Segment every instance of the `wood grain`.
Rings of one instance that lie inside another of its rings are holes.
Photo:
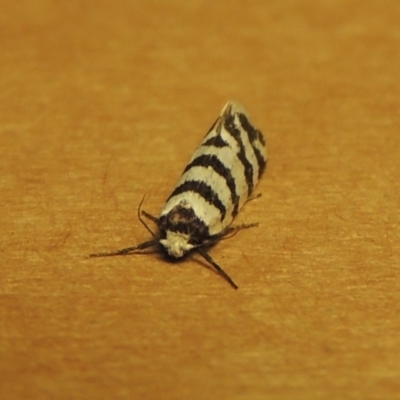
[[[398,399],[400,395],[400,239],[399,216],[400,100],[399,3],[393,0],[320,2],[303,0],[212,3],[201,1],[93,2],[1,1],[0,30],[0,191],[2,199],[0,217],[1,256],[0,293],[0,399]],[[261,224],[217,245],[211,253],[241,287],[237,292],[196,258],[172,265],[156,254],[104,259],[87,259],[90,253],[133,245],[149,237],[136,218],[137,205],[146,193],[145,209],[156,216],[198,143],[229,98],[244,102],[254,122],[267,136],[270,162],[258,188],[263,197],[246,205],[236,222]]]

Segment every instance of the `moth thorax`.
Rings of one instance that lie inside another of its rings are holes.
[[[191,250],[195,247],[189,243],[189,235],[177,232],[166,231],[166,238],[160,240],[160,243],[164,248],[169,255],[175,258],[181,258]]]

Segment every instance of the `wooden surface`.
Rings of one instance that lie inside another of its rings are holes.
[[[0,299],[0,399],[400,399],[400,230],[399,225],[400,187],[400,3],[396,1],[252,1],[210,2],[198,1],[96,2],[34,0],[0,3],[0,180],[1,206],[0,221],[1,253]],[[150,237],[136,218],[137,205],[146,193],[145,210],[157,215],[198,143],[229,98],[244,102],[254,122],[268,136],[269,167],[258,187],[263,197],[246,205],[235,222],[261,222],[259,226],[218,244],[211,253],[241,287],[237,292],[201,262],[191,259],[177,265],[168,263],[157,254],[104,259],[88,259],[87,254],[133,245]]]

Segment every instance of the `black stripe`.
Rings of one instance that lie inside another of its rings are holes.
[[[266,167],[267,162],[266,161],[260,152],[258,148],[253,147],[254,153],[256,157],[258,164],[259,169],[258,173],[258,177],[260,178]]]
[[[247,133],[249,137],[251,143],[257,160],[259,171],[259,178],[265,169],[266,165],[266,161],[258,149],[253,145],[257,142],[260,142],[265,147],[265,141],[263,136],[261,132],[255,129],[250,123],[247,118],[244,114],[238,114],[240,122],[243,128]]]
[[[239,147],[239,151],[237,155],[238,158],[242,164],[244,168],[245,172],[245,178],[248,188],[248,195],[250,195],[254,187],[253,176],[253,167],[249,160],[246,157],[245,148],[241,136],[240,131],[235,124],[234,119],[234,115],[228,115],[225,120],[224,126],[226,130],[236,141]]]
[[[215,136],[210,138],[204,142],[203,141],[202,146],[210,146],[220,148],[229,146],[227,142],[226,143],[220,135],[219,134]]]
[[[221,214],[221,222],[224,218],[226,213],[226,208],[218,196],[218,195],[210,186],[205,183],[201,181],[196,181],[190,180],[184,182],[179,186],[175,188],[175,189],[170,196],[167,201],[168,201],[174,196],[185,192],[190,191],[197,193],[202,197],[210,204],[219,210]]]
[[[160,239],[165,239],[167,231],[182,233],[190,236],[189,242],[192,244],[201,244],[202,242],[210,237],[208,228],[203,221],[198,218],[193,209],[184,207],[178,204],[165,215],[161,216],[159,219],[158,225],[160,232]]]
[[[254,128],[250,123],[245,114],[238,113],[239,120],[243,128],[247,133],[249,137],[250,142],[253,143],[257,140],[259,139],[257,132]]]
[[[263,146],[267,145],[266,144],[265,139],[261,131],[257,130],[256,129],[257,134],[257,137],[259,141],[260,141]]]
[[[210,167],[219,175],[224,178],[230,191],[231,198],[234,208],[232,215],[236,216],[238,212],[239,202],[239,197],[237,193],[235,181],[232,175],[230,170],[220,161],[216,155],[201,155],[188,164],[184,171],[185,172],[195,166]]]

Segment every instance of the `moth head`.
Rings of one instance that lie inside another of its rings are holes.
[[[166,236],[164,239],[160,239],[160,243],[164,248],[167,253],[172,257],[176,258],[180,258],[184,256],[191,250],[195,247],[193,244],[189,243],[190,236],[186,234],[178,232],[167,231],[166,232]]]

